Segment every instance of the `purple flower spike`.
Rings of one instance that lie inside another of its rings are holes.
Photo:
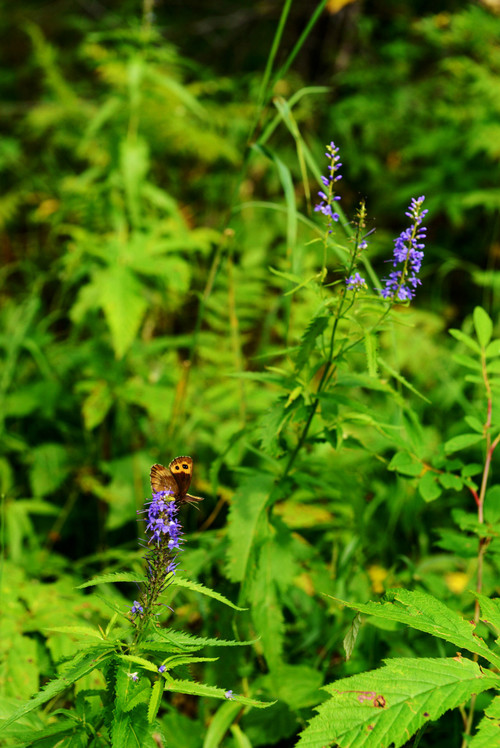
[[[421,225],[424,217],[429,211],[421,209],[426,196],[422,196],[417,199],[412,198],[409,208],[405,215],[409,217],[412,222],[411,226],[403,231],[395,241],[392,262],[394,269],[402,264],[403,268],[392,271],[387,278],[383,279],[385,286],[380,291],[382,297],[386,299],[393,299],[399,301],[411,300],[414,296],[417,286],[421,285],[421,281],[417,276],[420,270],[424,254],[423,250],[425,246],[424,241],[426,237],[426,228]]]
[[[159,605],[157,598],[172,581],[172,577],[176,572],[179,564],[178,555],[182,548],[183,539],[182,535],[183,529],[178,517],[179,503],[174,500],[174,492],[168,491],[153,492],[151,501],[146,502],[145,509],[140,513],[145,515],[148,550],[146,557],[147,565],[147,583],[140,597],[140,602],[135,601],[131,609],[132,616],[141,613],[139,626],[149,619],[153,610]]]
[[[330,161],[328,166],[329,176],[321,176],[321,180],[326,191],[320,190],[318,194],[320,201],[314,208],[315,212],[320,212],[328,218],[328,233],[332,232],[333,222],[338,222],[340,217],[338,213],[334,210],[334,203],[340,200],[340,196],[335,195],[334,187],[335,183],[341,180],[341,175],[336,173],[342,165],[339,161],[338,150],[333,141],[326,147],[325,155]]]

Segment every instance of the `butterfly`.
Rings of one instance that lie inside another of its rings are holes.
[[[193,471],[193,461],[191,457],[187,456],[179,456],[172,460],[167,468],[159,464],[155,464],[151,467],[150,478],[152,492],[168,491],[179,504],[196,502],[204,500],[203,498],[190,495],[187,492],[190,485]]]

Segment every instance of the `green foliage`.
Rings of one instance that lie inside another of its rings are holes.
[[[494,231],[484,224],[497,209],[498,18],[483,5],[468,3],[421,11],[400,2],[383,9],[347,4],[227,4],[215,14],[229,23],[193,17],[180,5],[174,18],[158,3],[155,18],[126,1],[117,9],[4,10],[1,86],[10,122],[0,144],[2,255],[0,321],[0,472],[3,544],[0,697],[2,739],[6,745],[167,745],[182,748],[294,745],[401,745],[424,732],[429,745],[486,745],[499,743],[498,681],[500,493],[496,480],[500,373]],[[188,453],[195,458],[194,488],[206,501],[182,511],[188,533],[179,576],[169,585],[157,627],[137,643],[128,611],[145,573],[137,544],[137,513],[143,506],[150,464]],[[391,307],[376,293],[410,196],[425,193],[430,209],[430,236],[416,305]],[[330,236],[312,208],[323,163],[323,142],[340,144],[343,166],[341,219]],[[345,278],[359,269],[372,291],[345,292]],[[367,197],[366,229],[356,211],[357,194]],[[361,236],[374,225],[378,221],[367,250],[359,250]],[[275,36],[264,51],[260,33],[269,28]],[[232,22],[242,15],[245,39]]]

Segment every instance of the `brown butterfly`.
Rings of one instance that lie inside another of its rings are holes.
[[[190,485],[193,471],[193,461],[191,457],[187,456],[181,456],[172,460],[167,468],[160,464],[156,464],[151,467],[150,478],[152,492],[168,491],[179,504],[196,502],[204,500],[203,498],[190,495],[187,492]]]

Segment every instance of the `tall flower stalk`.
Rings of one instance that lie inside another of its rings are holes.
[[[323,258],[323,266],[320,277],[323,282],[327,274],[326,261],[328,237],[333,231],[333,224],[339,221],[340,217],[335,208],[335,203],[342,199],[336,193],[336,183],[343,178],[338,172],[342,165],[338,153],[339,149],[332,140],[326,147],[326,151],[325,155],[328,160],[327,175],[322,175],[321,180],[324,189],[318,191],[318,196],[321,200],[315,205],[314,212],[320,212],[327,217],[327,222],[325,234],[323,238],[324,255]]]
[[[147,580],[143,586],[138,600],[134,601],[131,611],[136,628],[135,643],[139,642],[157,614],[160,605],[159,598],[171,581],[179,564],[178,555],[181,550],[183,528],[177,516],[180,507],[176,502],[172,491],[160,491],[152,494],[152,500],[146,503],[146,507],[142,513],[147,515],[146,533],[148,538],[148,551],[146,556],[147,566]]]
[[[423,257],[424,241],[426,237],[426,228],[420,224],[428,211],[422,208],[426,196],[422,196],[417,199],[413,198],[405,215],[409,217],[412,222],[409,228],[405,229],[395,241],[392,262],[394,269],[387,278],[383,279],[385,286],[380,292],[383,298],[401,301],[410,300],[414,298],[417,286],[421,285],[421,281],[417,276],[420,270]]]

